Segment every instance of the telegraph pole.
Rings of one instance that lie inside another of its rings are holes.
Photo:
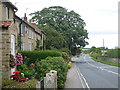
[[[104,38],[103,40],[103,51],[104,49]]]

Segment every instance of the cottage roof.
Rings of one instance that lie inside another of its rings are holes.
[[[37,27],[36,23],[30,23],[35,29],[36,31],[40,33],[45,35],[45,33]]]
[[[36,24],[34,24],[22,19],[16,15],[14,16],[19,19],[19,20],[23,22],[35,30],[35,32],[36,32],[41,35],[42,34],[46,35],[45,34],[45,33],[38,28],[37,28]]]
[[[10,7],[14,9],[18,10],[17,7],[8,0],[0,0],[0,2],[1,2]]]

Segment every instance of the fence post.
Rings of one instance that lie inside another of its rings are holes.
[[[36,90],[40,90],[41,87],[40,82],[41,81],[37,81],[36,86]]]
[[[52,88],[54,90],[57,88],[57,71],[53,70],[50,71],[50,72],[46,74],[46,78],[45,76],[44,79],[40,81],[37,81],[36,86],[37,90],[46,90],[50,88]]]
[[[54,76],[54,88],[57,88],[57,71],[53,70],[51,70],[50,73],[52,73]]]

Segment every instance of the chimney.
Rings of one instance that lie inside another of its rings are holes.
[[[27,17],[25,12],[24,16],[24,20],[27,21]]]

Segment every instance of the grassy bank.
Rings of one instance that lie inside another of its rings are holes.
[[[91,58],[95,61],[100,62],[104,64],[115,66],[120,67],[120,63],[115,63],[107,61],[99,60],[101,59],[97,59],[93,57]]]

